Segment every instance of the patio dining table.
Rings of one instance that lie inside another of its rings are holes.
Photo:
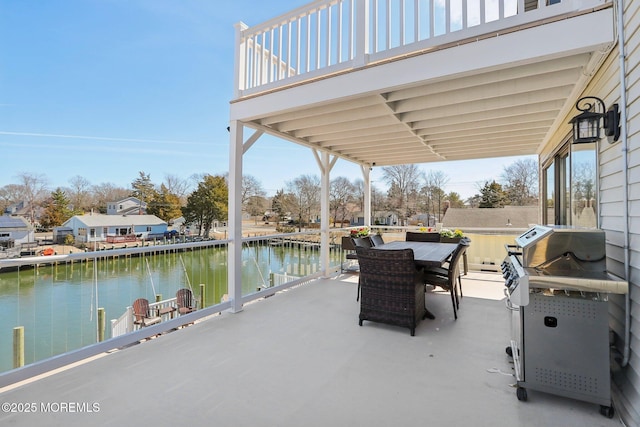
[[[400,249],[412,249],[414,253],[414,261],[416,266],[429,268],[442,266],[456,249],[458,245],[457,243],[423,242],[413,241],[394,241],[373,247],[377,249],[399,250]]]

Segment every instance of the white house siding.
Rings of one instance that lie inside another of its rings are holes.
[[[612,145],[605,143],[601,144],[600,157],[600,184],[602,227],[607,233],[608,268],[617,275],[624,275],[624,228],[626,219],[623,215],[624,191],[628,191],[629,202],[628,204],[630,240],[630,260],[631,330],[629,363],[615,375],[615,382],[617,408],[627,425],[640,425],[640,331],[640,302],[637,295],[640,289],[640,188],[640,71],[638,64],[640,57],[640,9],[638,1],[625,1],[624,22],[625,28],[624,32],[626,61],[626,88],[628,124],[628,169],[629,187],[624,187],[624,174],[628,172],[623,168],[620,143]],[[611,68],[604,68],[595,81],[609,101],[607,105],[613,102],[620,102],[619,53],[617,49],[611,57]],[[619,336],[624,336],[624,323],[625,299],[615,296],[611,305],[611,325]]]
[[[134,234],[138,235],[142,238],[146,238],[149,235],[162,235],[167,229],[167,223],[154,215],[133,215],[129,216],[107,215],[82,215],[73,217],[64,223],[63,226],[71,228],[76,239],[80,243],[97,242],[106,240],[107,236],[119,234],[115,232],[121,228],[129,229],[133,228]],[[80,228],[86,228],[86,235],[80,237],[79,232]],[[90,233],[91,229],[95,229],[95,236],[91,237]],[[106,234],[103,232],[106,228]]]
[[[622,141],[610,145],[604,138],[599,145],[599,202],[600,228],[606,231],[607,247],[607,269],[620,277],[625,277],[624,254],[625,237],[624,192],[628,190],[629,201],[630,261],[631,329],[629,362],[626,367],[614,369],[614,399],[617,412],[628,426],[640,426],[640,302],[638,297],[640,290],[640,69],[640,2],[626,0],[624,13],[626,54],[626,84],[628,131],[628,165],[629,187],[624,188],[624,175],[627,171],[623,164]],[[621,102],[619,51],[616,45],[599,67],[580,96],[596,96],[604,100],[607,107]],[[610,299],[610,326],[616,334],[618,348],[622,351],[624,346],[625,326],[625,296],[613,295]],[[542,165],[571,132],[568,121],[579,112],[574,109],[569,111],[548,145],[539,156]]]

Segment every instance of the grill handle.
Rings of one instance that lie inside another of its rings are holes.
[[[505,244],[505,248],[508,256],[514,255],[518,255],[522,256],[521,248],[519,246],[515,245],[513,245]]]

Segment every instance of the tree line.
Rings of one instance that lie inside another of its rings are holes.
[[[141,170],[128,189],[108,183],[93,185],[84,177],[76,176],[69,180],[68,186],[49,189],[47,176],[24,172],[19,175],[17,183],[0,187],[0,207],[3,211],[14,203],[24,201],[31,223],[46,228],[58,226],[74,215],[90,212],[106,213],[108,203],[135,196],[147,205],[147,213],[155,215],[168,222],[181,216],[189,223],[196,225],[197,233],[207,235],[216,221],[226,221],[228,217],[228,175],[195,174],[185,180],[173,175],[166,175],[161,183],[154,183],[150,175]],[[421,171],[416,164],[382,167],[382,180],[387,188],[381,190],[374,182],[371,191],[372,218],[393,213],[404,225],[413,215],[424,214],[439,222],[449,207],[460,208],[464,207],[493,208],[509,205],[529,205],[538,203],[538,169],[534,160],[519,160],[504,168],[500,183],[493,180],[478,186],[478,193],[464,201],[457,192],[444,192],[450,178],[441,171]],[[242,178],[241,199],[244,211],[255,218],[267,221],[288,222],[300,229],[309,222],[320,218],[320,178],[314,175],[302,175],[288,182],[271,197],[267,197],[259,180],[248,174]],[[364,212],[364,182],[359,179],[352,181],[344,177],[335,177],[330,184],[330,213],[333,226],[341,226]]]

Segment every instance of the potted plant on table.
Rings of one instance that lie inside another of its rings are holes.
[[[458,243],[461,239],[465,237],[463,231],[459,229],[452,230],[450,229],[444,228],[440,230],[440,241],[444,243]]]
[[[354,238],[359,237],[365,237],[369,236],[370,232],[369,228],[367,227],[359,227],[361,228],[352,229],[350,232],[350,237]]]

